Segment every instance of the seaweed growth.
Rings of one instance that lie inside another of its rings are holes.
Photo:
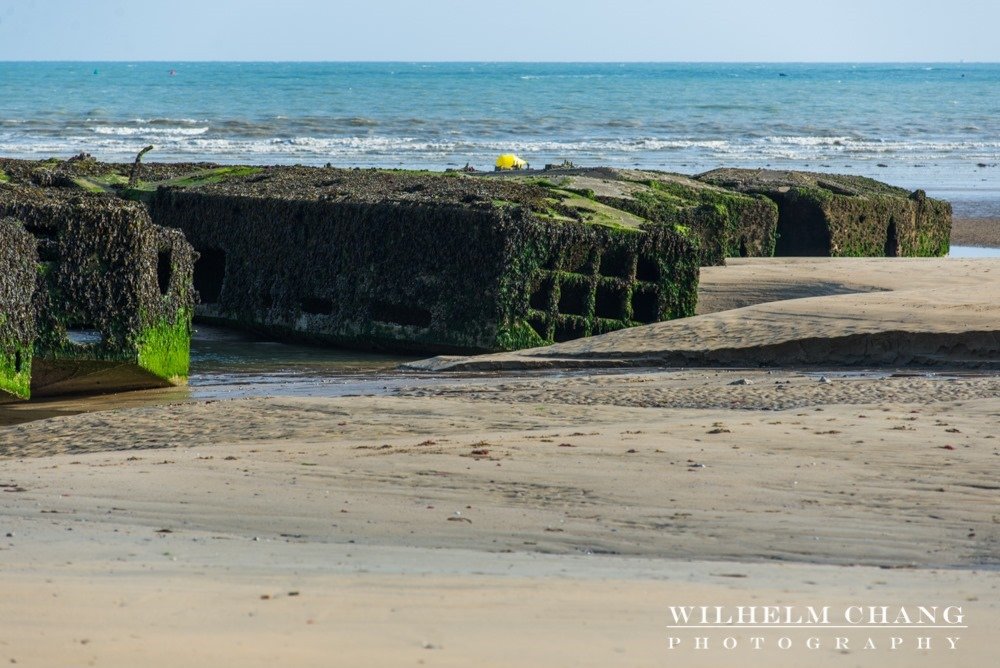
[[[720,169],[696,177],[708,183],[744,192],[763,195],[773,200],[779,208],[778,238],[776,256],[826,256],[855,257],[898,256],[921,257],[945,256],[949,250],[952,213],[949,202],[928,198],[922,190],[911,192],[863,177],[803,172],[760,170]]]
[[[287,336],[356,346],[431,352],[475,352],[519,349],[694,313],[699,264],[693,243],[683,233],[595,202],[576,202],[573,194],[536,183],[424,173],[296,168],[273,169],[224,183],[159,188],[148,202],[156,223],[181,229],[202,255],[193,276],[202,298],[199,315]]]
[[[630,198],[602,197],[603,201],[653,221],[686,228],[698,239],[702,266],[723,265],[726,257],[771,257],[774,253],[778,217],[777,206],[761,196],[743,194],[712,187],[681,175],[653,172],[629,174],[648,188],[632,192]]]
[[[0,214],[17,218],[37,244],[39,261],[31,308],[36,332],[33,342],[32,394],[39,394],[147,387],[181,381],[188,373],[193,293],[191,282],[194,253],[179,231],[155,227],[143,206],[105,195],[85,194],[63,189],[0,185]]]
[[[37,257],[35,240],[23,227],[19,221],[9,218],[0,220],[0,403],[10,399],[26,399],[30,393],[32,349],[35,333],[35,324],[32,302],[35,287]]]

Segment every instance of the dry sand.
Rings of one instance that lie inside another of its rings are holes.
[[[986,666],[994,664],[1000,616],[1000,482],[1000,379],[994,374],[829,375],[825,383],[817,372],[689,370],[469,379],[404,391],[402,396],[323,399],[251,399],[140,407],[60,417],[0,428],[0,537],[0,659],[21,665],[170,666]],[[694,651],[691,631],[668,631],[671,605],[788,605],[963,606],[966,629],[703,631],[712,649]],[[932,292],[949,279],[888,262],[877,288],[920,283]],[[769,292],[782,273],[763,261],[757,294]],[[861,278],[827,274],[816,280],[872,285]],[[952,327],[948,309],[935,307],[941,330]],[[767,638],[764,650],[749,649],[750,634]],[[799,318],[773,305],[789,329]],[[728,635],[742,643],[736,651],[720,648]],[[919,636],[931,637],[931,651],[915,649]],[[970,263],[966,281],[989,270]],[[905,644],[894,652],[886,646],[893,635]],[[791,639],[790,651],[775,647],[780,637]],[[835,648],[836,637],[848,637],[848,650]],[[805,649],[808,636],[817,637],[820,649]],[[668,649],[670,635],[683,640],[679,649]],[[946,636],[962,638],[950,651]],[[869,636],[879,649],[862,649]]]
[[[703,269],[700,315],[514,353],[465,358],[445,357],[408,365],[412,368],[438,371],[613,366],[674,366],[701,365],[753,366],[920,365],[955,367],[996,367],[1000,356],[1000,260],[995,259],[757,258],[729,260],[729,266]]]

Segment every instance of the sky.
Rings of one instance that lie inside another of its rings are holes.
[[[0,0],[0,60],[159,61],[233,60],[286,61],[644,61],[1000,62],[1000,1],[996,0],[720,0],[411,0],[240,0],[232,3],[213,0]]]

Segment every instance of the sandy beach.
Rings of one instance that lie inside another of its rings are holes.
[[[1000,448],[1000,375],[967,362],[988,360],[1000,326],[997,294],[1000,260],[791,260],[740,260],[703,271],[700,316],[552,347],[574,367],[542,373],[463,376],[378,397],[302,398],[278,397],[126,407],[0,427],[0,587],[0,660],[22,665],[609,666],[984,666],[992,663],[1000,617],[1000,519],[996,471]],[[679,605],[828,606],[834,614],[851,606],[961,606],[965,618],[960,629],[676,630],[669,609]],[[837,363],[884,349],[843,346],[846,335],[876,338],[886,330],[917,333],[944,351],[933,366],[880,366],[866,373]],[[586,369],[586,363],[681,350],[740,350],[741,368]],[[826,367],[752,368],[780,345],[825,338]],[[709,649],[694,649],[694,636],[712,637]],[[768,640],[760,651],[748,645],[755,634]],[[739,647],[721,647],[730,635]]]

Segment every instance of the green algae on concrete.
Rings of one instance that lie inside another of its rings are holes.
[[[19,221],[9,218],[0,220],[0,402],[29,398],[32,361],[32,346],[34,338],[34,319],[32,309],[32,297],[34,293],[37,258],[35,240],[23,227]]]
[[[689,233],[698,243],[702,266],[723,264],[725,257],[773,256],[778,218],[777,207],[769,200],[761,196],[730,191],[698,181],[684,175],[654,171],[604,168],[557,168],[544,171],[544,181],[553,187],[568,190],[622,212],[627,212],[647,222],[655,222]],[[509,177],[529,180],[536,177]]]
[[[195,271],[195,286],[201,296],[199,317],[297,338],[361,347],[427,352],[510,351],[694,313],[698,273],[697,242],[686,233],[551,184],[463,175],[387,170],[343,170],[328,168],[268,168],[219,183],[160,187],[148,202],[154,222],[183,230],[201,255]]]
[[[719,169],[700,175],[699,180],[734,190],[767,196],[778,205],[779,221],[776,255],[785,256],[875,257],[886,256],[930,257],[948,255],[952,214],[950,203],[929,198],[920,190],[911,192],[865,177],[807,172],[739,169]]]
[[[158,378],[166,379],[175,384],[183,383],[188,376],[190,363],[191,312],[181,309],[172,322],[165,320],[151,325],[140,332],[136,341],[138,365]]]
[[[85,193],[66,188],[1,185],[0,190],[0,214],[19,218],[37,243],[39,260],[33,306],[34,328],[31,396],[65,393],[110,391],[162,386],[183,381],[187,371],[194,295],[192,285],[193,250],[179,231],[162,229],[152,224],[144,206],[111,196]]]

